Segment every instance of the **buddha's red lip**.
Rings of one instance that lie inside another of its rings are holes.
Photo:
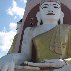
[[[56,14],[50,13],[46,14],[49,15],[54,15]]]

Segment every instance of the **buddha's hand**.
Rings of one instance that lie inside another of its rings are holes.
[[[52,67],[58,68],[59,67],[64,67],[62,66],[66,65],[65,61],[61,59],[52,59],[48,60],[43,60],[43,62],[48,64]]]
[[[63,66],[64,67],[57,69],[52,70],[54,71],[71,71],[71,65],[67,65]]]
[[[21,64],[26,60],[28,60],[28,58],[26,54],[20,53],[11,53],[13,54],[9,54],[4,56],[0,59],[0,67],[1,71],[7,71],[8,67],[10,70],[8,71],[14,71],[15,64],[16,66]],[[2,70],[3,69],[5,70]]]
[[[0,70],[3,71],[8,71],[6,70],[10,71],[14,71],[14,65],[15,65],[13,60],[13,56],[11,55],[6,55],[1,58],[0,59]]]
[[[71,65],[71,58],[66,58],[68,59],[64,59],[67,64],[67,65]]]

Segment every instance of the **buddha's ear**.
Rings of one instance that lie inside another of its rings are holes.
[[[37,21],[37,25],[40,25],[41,20],[40,13],[41,12],[37,12],[36,16],[38,23]]]
[[[60,18],[60,24],[63,24],[64,13],[61,11]]]

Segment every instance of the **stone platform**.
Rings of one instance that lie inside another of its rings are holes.
[[[49,70],[33,70],[21,69],[15,69],[15,71],[51,71]]]
[[[36,67],[37,68],[27,67],[24,68],[24,66],[16,66],[15,71],[51,71],[51,69],[49,70],[40,70],[40,69]]]

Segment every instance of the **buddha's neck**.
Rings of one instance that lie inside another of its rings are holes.
[[[57,25],[59,23],[55,20],[53,21],[49,20],[51,21],[45,20],[47,21],[43,21],[43,24],[52,24]]]

